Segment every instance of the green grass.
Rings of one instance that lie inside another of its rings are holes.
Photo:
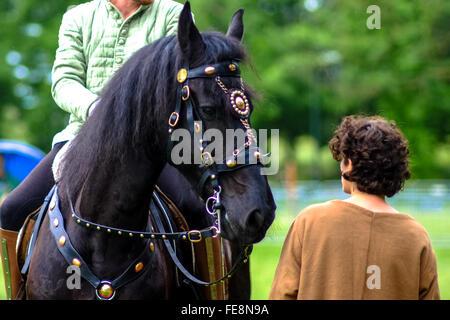
[[[264,300],[268,298],[269,292],[277,265],[285,235],[286,235],[291,222],[294,217],[288,217],[285,215],[279,215],[275,220],[273,226],[269,229],[267,237],[260,243],[255,245],[251,256],[250,263],[252,279],[252,300]],[[430,235],[437,259],[438,267],[438,279],[441,295],[441,299],[450,300],[450,210],[445,210],[444,213],[434,213],[415,214],[414,216],[427,230]]]

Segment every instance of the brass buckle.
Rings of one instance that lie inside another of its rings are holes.
[[[190,95],[190,90],[189,86],[185,85],[181,90],[182,90],[182,95],[181,97],[183,101],[187,101],[189,99]]]
[[[175,127],[177,124],[179,120],[179,114],[176,112],[172,112],[172,113],[169,118],[168,124],[172,127]]]
[[[214,164],[214,160],[210,152],[203,152],[201,155],[201,160],[203,164],[207,167],[208,167]]]
[[[194,243],[198,243],[198,242],[202,241],[202,235],[200,231],[198,230],[192,230],[188,232],[187,236],[189,241]],[[194,234],[198,237],[197,239],[193,239],[192,236],[192,234]]]

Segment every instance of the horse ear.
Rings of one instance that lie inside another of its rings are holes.
[[[232,18],[226,35],[229,37],[232,37],[240,41],[242,41],[244,29],[243,22],[243,17],[244,9],[238,9],[240,10],[236,11]]]
[[[178,29],[178,40],[181,51],[183,55],[187,62],[191,65],[195,65],[203,56],[206,50],[206,46],[204,42],[200,33],[195,25],[193,20],[189,1],[186,1],[183,9],[179,16]]]

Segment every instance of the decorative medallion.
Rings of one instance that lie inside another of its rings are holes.
[[[177,74],[177,80],[179,83],[183,83],[187,78],[188,73],[186,69],[183,68],[179,70]]]
[[[238,116],[243,117],[248,117],[250,110],[249,102],[243,91],[239,90],[235,90],[231,92],[230,97],[230,101],[233,108],[233,110]]]
[[[101,299],[108,300],[114,299],[115,291],[110,282],[106,281],[102,281],[99,287],[96,292],[98,297]]]

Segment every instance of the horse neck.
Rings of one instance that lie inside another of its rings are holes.
[[[147,221],[148,208],[150,201],[151,195],[160,172],[163,166],[160,159],[150,159],[145,156],[143,152],[140,156],[133,152],[119,163],[108,163],[105,167],[94,171],[89,175],[79,196],[78,195],[77,207],[81,216],[85,219],[93,221],[97,223],[126,229],[137,230],[141,230],[146,227]]]

